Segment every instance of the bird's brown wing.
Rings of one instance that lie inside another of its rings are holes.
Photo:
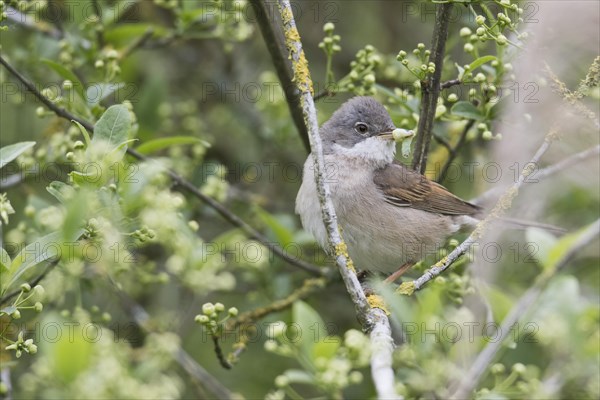
[[[403,207],[410,207],[429,212],[447,215],[473,215],[480,212],[480,208],[461,199],[451,193],[444,187],[428,179],[424,176],[398,163],[394,163],[374,172],[374,182],[380,189],[383,193],[387,202],[393,205]]]

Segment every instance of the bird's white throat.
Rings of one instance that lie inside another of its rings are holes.
[[[395,141],[387,140],[377,137],[369,137],[362,141],[357,143],[351,148],[344,147],[338,144],[334,144],[333,149],[335,154],[344,157],[364,161],[377,167],[381,167],[391,163],[394,159],[396,150]]]

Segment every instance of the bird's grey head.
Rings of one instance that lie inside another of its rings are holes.
[[[381,164],[387,164],[393,160],[395,152],[395,143],[392,137],[392,132],[395,127],[388,112],[381,103],[370,97],[354,97],[343,104],[320,129],[325,154],[332,154],[365,160],[372,163]]]

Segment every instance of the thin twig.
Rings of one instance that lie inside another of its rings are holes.
[[[501,196],[492,210],[483,221],[480,222],[470,236],[445,257],[434,265],[416,280],[405,282],[400,285],[399,292],[403,294],[411,295],[414,291],[419,290],[428,282],[446,270],[474,244],[483,236],[490,222],[500,217],[511,207],[513,199],[516,197],[521,186],[526,182],[527,178],[532,172],[531,166],[537,164],[542,156],[550,146],[550,144],[555,138],[557,132],[553,129],[545,136],[544,140],[530,161],[524,168],[519,176],[518,180]]]
[[[120,55],[120,59],[125,59],[136,51],[144,46],[154,34],[154,30],[152,28],[148,28],[143,35],[139,37],[128,46]]]
[[[445,89],[461,84],[461,80],[459,79],[453,79],[441,83],[440,85],[440,89],[442,90]]]
[[[558,162],[533,173],[524,183],[536,183],[542,180],[564,171],[568,168],[592,158],[600,155],[600,145],[596,146],[585,150],[572,155]],[[501,187],[494,187],[485,192],[474,199],[470,200],[471,203],[479,205],[484,204],[497,198],[502,189]]]
[[[432,134],[433,124],[440,88],[441,73],[443,66],[443,60],[445,52],[445,45],[448,32],[448,26],[452,7],[452,3],[437,4],[437,9],[430,56],[429,61],[435,63],[435,70],[428,80],[421,81],[421,108],[415,141],[414,153],[412,163],[412,168],[422,174],[425,172],[430,141]]]
[[[281,311],[293,305],[298,300],[304,299],[314,292],[314,291],[325,287],[329,280],[325,278],[311,278],[305,280],[302,286],[294,291],[285,298],[275,301],[264,307],[243,313],[234,319],[227,321],[226,330],[232,330],[244,325],[252,323],[265,317],[270,314]]]
[[[502,347],[504,341],[508,336],[512,334],[512,328],[519,320],[534,304],[539,297],[543,290],[554,276],[564,268],[583,248],[591,243],[600,233],[600,218],[587,227],[569,249],[556,264],[554,268],[548,273],[540,275],[532,287],[531,286],[512,308],[503,321],[498,331],[500,336],[497,340],[492,341],[480,352],[466,374],[464,374],[450,397],[452,399],[463,399],[468,398],[471,392],[477,385],[483,374],[487,371],[487,367],[493,360],[495,356]]]
[[[273,251],[273,253],[290,264],[317,276],[324,276],[328,274],[328,270],[319,267],[288,255],[280,246],[274,245],[271,241],[232,212],[220,203],[201,192],[190,182],[171,170],[167,169],[167,173],[172,180],[182,189],[199,199],[219,213],[223,218],[235,226],[240,228],[253,239],[258,241]],[[17,71],[0,55],[0,63],[12,74],[33,94],[49,109],[59,116],[71,121],[77,121],[89,131],[94,132],[94,125],[90,122],[74,115],[65,109],[57,106],[39,92],[33,84]],[[151,159],[128,147],[127,153],[138,160],[147,161]]]
[[[250,0],[254,13],[265,43],[269,52],[287,101],[290,113],[306,150],[309,152],[310,148],[306,123],[304,119],[300,102],[300,94],[296,86],[293,81],[293,75],[289,61],[286,53],[281,30],[276,28],[280,25],[274,22],[276,12],[270,14],[269,10],[274,10],[265,0]]]
[[[307,125],[311,150],[311,155],[314,165],[314,174],[323,220],[326,230],[331,252],[334,256],[347,290],[357,310],[357,316],[367,331],[371,331],[370,337],[373,350],[371,358],[372,374],[379,398],[395,399],[402,398],[395,392],[392,364],[393,341],[388,318],[384,311],[378,308],[372,308],[357,277],[345,243],[340,232],[329,186],[324,176],[325,172],[325,159],[323,153],[323,145],[319,132],[313,95],[312,82],[306,59],[289,0],[278,1],[286,41],[294,72],[294,81],[299,90],[304,119]]]
[[[197,384],[209,391],[217,398],[222,399],[229,399],[233,398],[233,394],[221,383],[200,365],[182,348],[178,347],[173,354],[175,360]],[[132,318],[135,323],[147,334],[154,332],[149,322],[150,318],[149,315],[141,305],[137,303],[124,292],[120,290],[115,282],[111,280],[117,294],[121,300],[120,304],[122,305]]]
[[[46,267],[43,272],[29,283],[32,288],[39,284],[47,275],[58,263],[61,260],[56,259],[51,261]],[[14,297],[21,293],[20,288],[0,298],[0,306],[5,304],[9,300]]]
[[[439,176],[436,181],[441,184],[445,179],[447,175],[449,169],[452,163],[458,154],[458,153],[464,144],[469,130],[471,129],[476,120],[470,119],[465,126],[460,136],[458,141],[454,147],[449,148],[449,154],[448,158],[443,166]]]
[[[92,0],[92,7],[98,19],[95,27],[97,43],[99,48],[101,49],[105,46],[104,34],[104,30],[102,18],[102,12],[98,0]]]

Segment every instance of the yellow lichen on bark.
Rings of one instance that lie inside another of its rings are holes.
[[[390,313],[385,303],[385,302],[381,296],[375,294],[371,294],[367,296],[367,300],[371,308],[378,308],[385,312],[386,315],[390,315]]]

